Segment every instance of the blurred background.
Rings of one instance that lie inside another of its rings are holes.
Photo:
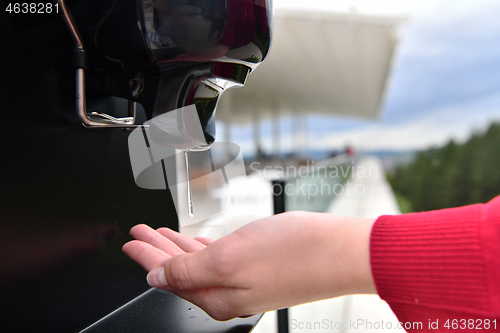
[[[500,11],[500,2],[492,0],[468,1],[447,0],[435,1],[312,0],[307,2],[295,0],[275,0],[276,32],[272,52],[266,63],[250,76],[246,88],[227,92],[221,102],[218,135],[240,145],[246,162],[250,163],[261,158],[283,162],[291,157],[295,160],[323,160],[350,150],[359,156],[368,154],[380,158],[403,212],[435,209],[488,201],[500,193],[500,171],[498,167],[500,142],[500,49],[500,22],[497,18]],[[302,100],[318,92],[316,99],[330,95],[329,107],[312,102],[293,109],[294,96],[301,95]],[[226,108],[234,115],[252,108],[253,118],[226,117]],[[313,22],[312,27],[299,25],[306,20]],[[331,55],[330,60],[320,53]],[[275,94],[274,100],[266,96]],[[378,98],[370,99],[374,93]]]
[[[189,219],[180,215],[181,232],[189,235],[219,238],[252,221],[273,214],[271,180],[281,178],[290,191],[284,194],[286,210],[305,210],[352,216],[367,217],[431,210],[489,201],[500,193],[500,42],[500,2],[493,0],[337,0],[275,0],[275,32],[271,54],[260,68],[249,76],[246,87],[225,92],[218,109],[218,141],[234,142],[240,146],[248,175],[247,179],[231,179],[240,193],[230,195],[247,198],[237,207],[231,207],[227,198],[220,200],[223,213],[202,223],[190,224]],[[317,332],[348,332],[349,328],[314,326],[326,318],[338,324],[360,319],[375,322],[398,322],[388,305],[377,296],[349,296],[290,308],[289,313],[290,331],[301,332],[308,324]],[[276,314],[268,313],[253,332],[276,332]],[[369,332],[369,328],[357,327],[356,332]],[[349,193],[349,187],[360,190]],[[215,197],[207,192],[204,197]]]

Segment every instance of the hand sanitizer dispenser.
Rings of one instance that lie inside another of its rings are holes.
[[[26,11],[22,3],[6,2],[0,13],[0,37],[1,53],[0,107],[3,117],[0,127],[0,138],[3,142],[1,220],[0,250],[3,254],[0,281],[2,324],[5,331],[14,332],[99,332],[249,332],[259,319],[255,317],[220,323],[208,317],[204,312],[171,294],[150,289],[145,280],[145,272],[122,253],[121,246],[130,239],[128,232],[134,224],[146,222],[155,228],[163,226],[177,229],[177,214],[169,192],[147,190],[136,185],[130,162],[128,140],[135,129],[166,149],[180,149],[191,152],[206,151],[216,141],[215,112],[219,98],[226,89],[243,85],[269,53],[272,34],[272,0],[56,0],[37,3],[37,13]],[[194,119],[199,123],[197,129],[192,126]]]

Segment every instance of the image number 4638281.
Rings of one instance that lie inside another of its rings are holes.
[[[60,9],[59,7],[59,3],[45,2],[7,2],[7,5],[5,11],[10,14],[58,14]]]

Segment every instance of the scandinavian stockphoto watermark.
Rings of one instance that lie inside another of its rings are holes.
[[[354,196],[360,196],[365,194],[367,188],[362,184],[357,184],[350,181],[349,180],[344,183],[338,183],[332,184],[320,178],[319,183],[302,183],[299,179],[295,179],[284,184],[276,183],[273,184],[273,192],[277,195],[281,195],[284,193],[288,196],[301,196],[305,197],[309,200],[317,196],[333,196],[331,195],[339,196],[343,195]]]
[[[349,176],[360,179],[365,178],[379,177],[379,169],[374,165],[367,166],[361,165],[359,166],[355,165],[355,161],[351,161],[347,163],[336,165],[319,165],[314,161],[306,160],[305,165],[297,166],[293,165],[285,166],[270,166],[268,165],[262,168],[262,162],[252,162],[250,165],[250,169],[258,175],[262,175],[273,170],[275,178],[298,178],[315,177],[342,178],[346,178]]]
[[[232,204],[237,205],[246,197],[239,190],[238,196],[234,195],[235,190],[233,184],[237,179],[247,177],[241,150],[237,144],[223,142],[207,144],[199,116],[195,105],[190,105],[157,116],[131,132],[128,139],[130,159],[133,173],[136,184],[143,189],[156,190],[169,190],[177,213],[179,217],[189,216],[189,223],[193,224],[214,217],[223,211],[214,205],[202,205],[207,199],[206,187],[217,187],[219,197],[229,197]],[[195,208],[201,206],[210,206],[203,209]]]
[[[219,142],[212,144],[206,142],[200,119],[195,105],[190,105],[155,117],[131,133],[128,139],[131,165],[136,183],[141,188],[153,190],[170,190],[177,213],[181,220],[185,216],[189,217],[189,222],[183,220],[183,225],[201,222],[242,205],[250,206],[256,202],[267,201],[272,203],[271,195],[285,195],[290,198],[289,203],[293,209],[324,211],[335,196],[363,196],[366,191],[364,178],[380,177],[380,170],[375,166],[356,165],[353,161],[344,160],[342,164],[334,165],[323,165],[314,161],[308,161],[299,166],[293,165],[264,165],[259,162],[250,163],[251,173],[258,177],[247,177],[247,171],[240,147],[236,144]],[[283,182],[273,182],[274,188],[269,192],[270,180],[287,179]],[[266,193],[261,192],[262,187]]]
[[[380,171],[378,167],[374,165],[367,166],[361,165],[356,165],[353,161],[338,165],[315,165],[315,161],[307,161],[305,165],[297,166],[292,165],[286,166],[267,166],[263,167],[261,162],[254,162],[250,164],[250,168],[255,176],[269,176],[275,179],[285,179],[284,183],[277,183],[273,184],[273,192],[278,195],[297,196],[307,197],[308,200],[317,196],[339,196],[343,195],[352,196],[360,196],[365,194],[366,190],[365,184],[359,180],[366,178],[376,178],[380,177]]]

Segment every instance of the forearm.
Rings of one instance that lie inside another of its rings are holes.
[[[319,283],[324,282],[327,287],[323,294],[323,298],[328,298],[352,294],[372,294],[377,292],[373,281],[370,264],[370,234],[375,219],[371,219],[341,216],[326,214],[305,213],[312,219],[315,226],[316,242],[322,245],[318,253],[312,258],[323,271],[316,276]]]
[[[339,240],[339,246],[338,253],[339,259],[343,262],[339,262],[339,266],[344,267],[343,273],[345,274],[344,278],[348,283],[347,288],[343,294],[375,294],[377,293],[371,270],[370,257],[370,238],[372,229],[375,219],[369,218],[339,217],[341,225],[338,236]]]
[[[262,258],[261,265],[253,252],[256,269],[268,270],[271,277],[267,284],[279,284],[284,289],[277,296],[283,299],[282,307],[324,299],[353,294],[375,294],[376,290],[372,276],[370,262],[370,234],[375,219],[359,218],[308,212],[290,212],[256,222],[237,231],[234,236],[242,235],[246,237],[250,234],[248,230],[253,229],[257,226],[268,231],[274,229],[273,235],[282,234],[282,244],[273,243],[265,253],[266,258]],[[268,260],[276,266],[264,268]],[[223,241],[234,243],[239,242],[230,238]],[[271,241],[264,236],[262,243]],[[279,276],[281,280],[273,280],[274,276]],[[284,272],[283,276],[276,272]],[[249,249],[249,254],[254,250]]]

